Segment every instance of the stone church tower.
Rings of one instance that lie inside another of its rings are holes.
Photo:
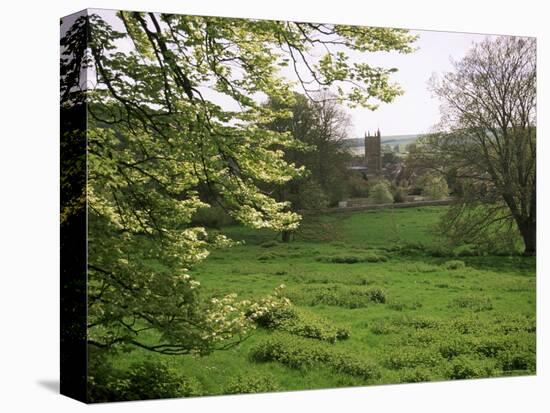
[[[365,163],[367,167],[367,174],[374,176],[380,176],[382,171],[381,158],[381,137],[380,130],[377,131],[372,137],[369,132],[365,135],[364,139],[365,153]]]

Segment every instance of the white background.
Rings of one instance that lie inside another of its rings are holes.
[[[2,4],[0,23],[0,327],[0,410],[4,412],[78,412],[88,408],[98,412],[253,411],[272,412],[289,411],[358,411],[487,412],[548,411],[550,386],[548,358],[548,312],[550,296],[546,271],[549,266],[548,249],[542,234],[550,230],[547,217],[548,197],[545,184],[548,180],[550,159],[547,140],[549,108],[548,80],[550,73],[548,15],[542,0],[491,1],[471,0],[437,1],[285,0],[267,1],[225,0],[102,0],[62,0],[38,2],[11,0]],[[538,36],[538,75],[539,223],[538,276],[538,373],[536,377],[495,379],[408,385],[394,385],[334,390],[107,404],[90,407],[58,395],[59,295],[58,176],[59,172],[58,79],[58,55],[59,17],[87,7],[93,7],[246,17],[269,18],[366,25]]]

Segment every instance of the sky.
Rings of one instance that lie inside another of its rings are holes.
[[[398,72],[391,74],[391,79],[399,84],[405,92],[390,103],[382,103],[377,110],[373,111],[363,108],[350,109],[345,107],[352,120],[351,138],[362,137],[368,131],[373,132],[380,128],[382,136],[417,134],[428,133],[439,120],[439,102],[428,89],[428,81],[433,74],[442,74],[452,70],[451,59],[460,60],[475,43],[485,40],[490,35],[464,33],[411,30],[411,34],[418,35],[418,39],[413,45],[417,50],[409,54],[403,54],[392,52],[361,53],[347,50],[349,54],[349,62],[360,61],[386,68],[397,68]],[[238,106],[225,96],[216,93],[206,87],[198,87],[205,97],[228,109],[238,110]],[[116,10],[93,10],[97,12],[117,30],[124,30],[120,20],[115,17]],[[294,73],[289,68],[283,74],[290,78],[295,77]],[[119,50],[128,49],[129,45],[119,42]],[[315,58],[316,52],[312,51],[311,55]]]
[[[367,58],[369,63],[383,67],[394,67],[399,70],[392,75],[392,79],[399,83],[404,90],[404,95],[397,97],[392,103],[382,104],[375,112],[360,108],[349,110],[353,121],[355,137],[362,137],[365,132],[380,129],[382,136],[427,133],[439,120],[439,102],[428,89],[428,81],[434,73],[439,75],[452,70],[451,58],[455,60],[460,60],[472,46],[473,43],[485,40],[488,35],[447,32],[425,31],[412,30],[411,33],[420,36],[414,44],[417,50],[411,54],[385,53],[373,53]]]

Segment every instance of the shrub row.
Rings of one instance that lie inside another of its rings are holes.
[[[385,303],[387,298],[385,292],[379,288],[369,288],[334,284],[332,285],[314,286],[291,291],[287,294],[290,299],[297,304],[313,306],[321,304],[349,308],[361,308],[373,303]]]
[[[280,391],[281,389],[278,383],[274,379],[273,377],[254,374],[248,375],[239,375],[234,377],[229,380],[223,391],[224,394],[234,394],[257,393]]]
[[[254,347],[251,351],[250,356],[253,361],[258,362],[265,362],[276,361],[294,369],[301,369],[314,367],[320,365],[325,366],[335,371],[368,380],[376,379],[381,375],[377,365],[371,362],[358,358],[322,344],[321,342],[290,336],[277,335],[268,339]]]
[[[384,362],[385,366],[391,369],[413,368],[419,366],[425,366],[429,367],[439,365],[443,360],[440,354],[436,351],[434,351],[430,348],[415,347],[411,346],[412,347],[402,347],[397,350],[390,353],[386,358]]]

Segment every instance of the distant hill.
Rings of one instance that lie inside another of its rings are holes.
[[[400,135],[382,136],[381,141],[382,145],[407,145],[413,143],[418,139],[425,135],[421,134],[410,134],[406,135]],[[364,138],[351,138],[344,141],[347,147],[352,148],[363,147],[364,143]]]

